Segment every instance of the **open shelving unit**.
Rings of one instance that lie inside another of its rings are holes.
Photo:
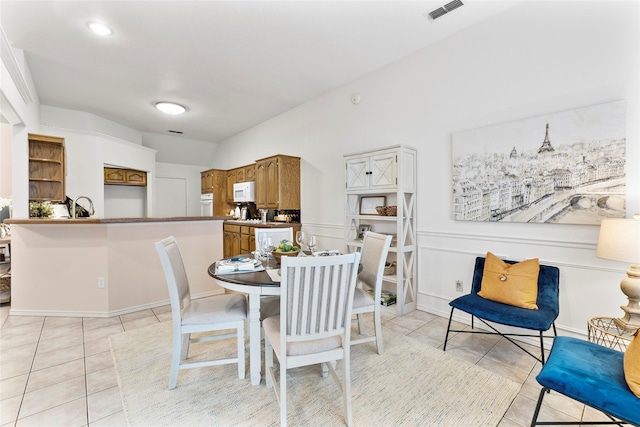
[[[33,134],[29,134],[29,201],[53,201],[60,202],[65,201],[66,196],[65,183],[65,162],[64,139],[57,137]]]
[[[354,153],[345,155],[346,181],[345,209],[346,217],[345,243],[348,252],[359,251],[363,245],[359,235],[366,228],[379,233],[395,235],[389,252],[388,261],[396,261],[396,273],[392,275],[385,275],[383,281],[383,291],[396,293],[397,299],[395,308],[398,315],[403,315],[415,309],[417,296],[416,279],[416,235],[415,231],[416,211],[416,150],[410,147],[399,145],[370,151]],[[388,206],[397,206],[397,216],[381,216],[371,210],[371,202],[382,201]]]

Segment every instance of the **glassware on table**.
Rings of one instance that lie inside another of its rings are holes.
[[[270,236],[265,236],[262,241],[261,247],[262,249],[261,250],[265,257],[267,261],[267,267],[269,263],[269,259],[272,257],[272,253],[274,249],[273,240]]]
[[[311,235],[308,239],[307,245],[309,249],[313,254],[317,248],[317,238],[315,235]]]
[[[301,250],[303,250],[303,245],[306,243],[307,237],[306,233],[303,231],[297,231],[296,234],[296,241],[298,244]]]

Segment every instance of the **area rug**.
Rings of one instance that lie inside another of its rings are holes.
[[[393,331],[384,330],[385,353],[378,356],[373,345],[352,346],[352,391],[353,421],[355,426],[496,426],[521,388],[519,384],[408,337],[395,335]],[[180,371],[176,390],[168,390],[171,349],[171,322],[110,336],[110,342],[125,415],[130,426],[279,426],[279,406],[273,391],[264,385],[252,386],[247,372],[246,379],[238,380],[236,364]],[[322,379],[318,365],[289,370],[287,386],[288,423],[292,425],[317,426],[344,426],[343,407],[340,393],[332,377]],[[196,358],[201,358],[204,351],[211,351],[212,345],[220,350],[217,355],[232,355],[235,350],[235,340],[222,340],[210,343],[192,345],[190,350]]]

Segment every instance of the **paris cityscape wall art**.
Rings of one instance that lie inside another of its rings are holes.
[[[581,224],[599,224],[603,218],[625,218],[626,200],[626,101],[617,101],[609,103],[520,120],[454,134],[452,140],[453,174],[453,219],[466,221]]]

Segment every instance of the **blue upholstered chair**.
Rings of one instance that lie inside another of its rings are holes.
[[[542,387],[532,421],[530,426],[560,424],[551,422],[537,422],[544,395],[552,390],[601,411],[611,418],[611,422],[601,421],[593,422],[585,421],[569,423],[564,421],[561,424],[615,424],[630,423],[634,425],[640,425],[640,399],[634,395],[627,385],[624,374],[623,365],[623,359],[624,353],[591,342],[569,337],[557,337],[554,341],[548,360],[536,378]],[[623,422],[615,421],[614,416]]]
[[[446,350],[449,332],[485,334],[498,334],[504,337],[519,348],[542,363],[545,364],[544,345],[544,338],[552,338],[557,335],[554,322],[559,313],[559,268],[540,264],[538,281],[537,310],[517,307],[486,299],[476,295],[480,291],[484,267],[485,257],[476,257],[471,293],[455,299],[448,304],[452,307],[443,349]],[[454,309],[458,309],[467,313],[471,314],[471,326],[474,327],[474,317],[478,319],[493,331],[463,330],[452,330],[451,325]],[[527,337],[540,337],[540,356],[535,355],[511,338],[512,336]],[[534,331],[538,333],[511,333],[501,332],[489,322]],[[553,327],[553,336],[543,334]],[[516,261],[504,261],[512,264]]]

